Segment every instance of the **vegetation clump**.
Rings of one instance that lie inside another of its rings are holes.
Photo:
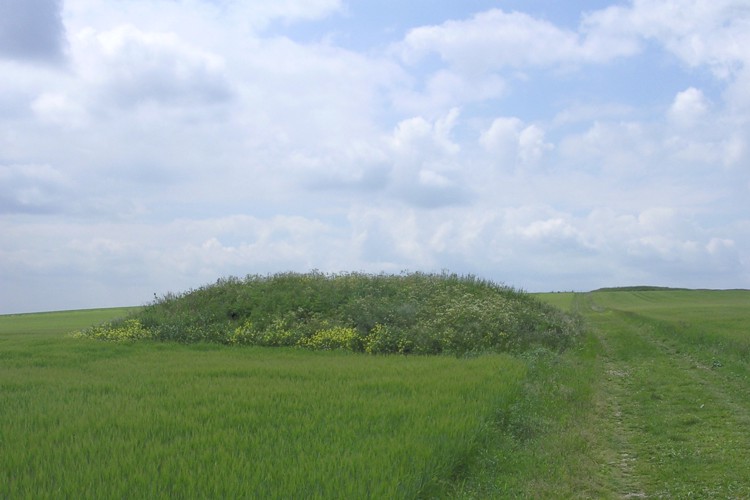
[[[476,277],[444,273],[440,274],[413,273],[397,275],[352,273],[342,274],[313,273],[285,273],[266,276],[253,275],[220,279],[216,283],[180,294],[169,294],[140,309],[132,317],[80,331],[77,335],[108,340],[148,339],[188,343],[197,342],[213,342],[236,345],[295,346],[313,349],[339,349],[376,354],[462,354],[521,351],[535,345],[561,351],[573,341],[580,329],[578,319],[538,300],[529,294]]]

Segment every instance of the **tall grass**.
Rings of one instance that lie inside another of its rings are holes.
[[[23,342],[19,338],[0,366],[0,498],[405,498],[441,496],[449,482],[459,479],[474,458],[498,405],[511,403],[525,374],[524,362],[505,355],[487,355],[469,359],[445,357],[369,357],[343,351],[315,352],[294,349],[234,348],[210,344],[73,342],[67,337]]]
[[[477,460],[465,478],[454,483],[449,497],[475,500],[515,498],[618,498],[608,487],[607,479],[601,477],[602,462],[595,452],[604,438],[602,421],[596,418],[595,400],[601,375],[600,348],[596,339],[587,333],[575,348],[558,354],[539,347],[518,356],[527,366],[527,375],[519,388],[520,394],[508,404],[498,406],[493,426],[488,429],[484,445],[477,454]]]
[[[535,344],[560,351],[572,343],[581,326],[575,319],[525,293],[471,276],[419,273],[396,275],[340,274],[328,275],[312,271],[306,274],[290,273],[222,279],[213,284],[180,294],[167,294],[126,320],[85,330],[80,335],[103,339],[149,339],[188,342],[204,341],[221,343],[272,346],[297,346],[319,349],[339,348],[368,353],[462,354],[483,352],[522,351]]]

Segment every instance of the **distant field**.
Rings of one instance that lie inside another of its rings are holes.
[[[566,311],[570,310],[573,303],[573,299],[579,294],[572,292],[557,292],[553,293],[535,293],[533,295],[554,306]]]
[[[11,336],[22,335],[26,337],[30,335],[55,335],[76,330],[124,316],[129,313],[139,309],[138,307],[124,307],[122,308],[112,308],[64,311],[21,314],[0,315],[0,336],[6,339]]]
[[[603,306],[639,314],[655,319],[672,323],[681,330],[682,336],[687,335],[694,343],[700,335],[707,341],[719,344],[729,340],[739,347],[744,346],[746,350],[750,343],[750,290],[699,290],[683,291],[674,291],[628,292],[598,292],[593,294],[595,302]]]

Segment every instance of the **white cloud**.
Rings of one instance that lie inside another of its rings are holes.
[[[574,238],[577,236],[577,231],[567,222],[562,218],[550,218],[552,219],[539,220],[535,221],[524,227],[518,229],[519,234],[528,239],[535,240],[552,240]]]
[[[616,57],[631,55],[638,50],[637,44],[627,37],[621,40],[603,36],[597,32],[591,37],[560,28],[549,22],[518,12],[507,13],[496,8],[476,15],[465,21],[448,21],[438,26],[428,26],[412,29],[397,50],[405,62],[413,64],[431,53],[436,53],[450,65],[470,74],[474,74],[510,68],[541,67],[606,61]]]
[[[245,20],[254,27],[260,29],[264,28],[273,21],[292,22],[317,20],[343,10],[344,6],[340,0],[282,0],[271,2],[260,0],[230,0],[225,4],[232,17],[238,17]]]
[[[580,230],[588,239],[588,243],[600,260],[607,257],[613,260],[622,271],[630,270],[637,275],[645,268],[652,277],[659,276],[662,282],[674,285],[681,282],[686,286],[717,286],[730,275],[737,272],[742,266],[740,253],[735,251],[733,240],[716,236],[715,231],[702,228],[689,214],[667,207],[650,207],[637,212],[623,212],[606,209],[595,210],[585,219],[580,221]],[[619,284],[638,284],[633,279]]]
[[[31,106],[32,109],[42,122],[68,127],[68,126],[76,128],[82,127],[88,123],[88,115],[86,111],[79,102],[72,100],[67,94],[59,92],[44,92],[32,101]]]
[[[583,123],[590,123],[598,120],[615,121],[631,118],[636,110],[631,106],[620,103],[596,103],[588,102],[586,103],[578,103],[570,105],[556,114],[553,121],[557,125],[565,125]]]
[[[714,255],[722,253],[728,250],[730,251],[735,248],[735,244],[732,239],[724,238],[711,238],[706,247],[706,248],[711,255]]]
[[[669,111],[670,117],[678,126],[690,126],[695,124],[705,116],[709,108],[709,104],[703,93],[698,89],[691,87],[676,95]]]
[[[740,165],[743,161],[747,161],[747,139],[739,134],[735,133],[721,142],[722,156],[722,163],[726,166],[733,166]]]
[[[87,79],[109,98],[107,105],[114,104],[127,107],[150,103],[163,104],[186,104],[195,105],[227,100],[231,92],[224,73],[224,62],[221,57],[191,45],[173,33],[144,32],[131,25],[123,25],[107,31],[99,32],[89,29],[79,32],[76,37],[76,55],[91,58],[84,61],[78,60],[78,67],[85,72]]]
[[[478,79],[473,79],[453,70],[441,69],[428,77],[423,89],[406,86],[405,88],[398,88],[393,91],[394,106],[400,111],[417,114],[422,113],[433,115],[438,114],[459,104],[463,105],[497,99],[503,96],[506,92],[507,86],[504,79],[496,75],[491,75]]]
[[[468,193],[460,167],[459,155],[462,147],[452,139],[452,132],[459,118],[459,110],[455,108],[444,115],[431,121],[420,116],[407,119],[398,123],[389,142],[391,151],[393,165],[391,190],[396,197],[409,203],[425,207],[436,207],[467,202]]]
[[[430,232],[431,228],[424,224],[419,213],[412,209],[395,210],[380,207],[374,208],[355,209],[348,214],[358,260],[368,263],[368,267],[389,272],[398,272],[406,268],[432,268],[435,264],[424,239]]]
[[[342,11],[344,7],[340,0],[282,0],[271,2],[260,0],[120,0],[116,2],[102,2],[98,0],[65,0],[65,21],[80,27],[99,25],[112,27],[136,21],[145,31],[171,31],[181,34],[192,33],[205,44],[223,40],[228,35],[251,35],[266,29],[274,22],[291,23],[318,20]]]
[[[519,137],[519,156],[520,160],[523,165],[529,165],[536,164],[543,156],[545,152],[554,148],[553,144],[545,142],[545,134],[542,128],[536,125],[530,125],[522,130]]]
[[[102,31],[89,28],[80,30],[72,45],[75,76],[64,74],[43,82],[36,78],[28,106],[45,126],[56,126],[55,134],[39,134],[28,121],[13,128],[30,131],[20,135],[20,149],[44,155],[41,159],[88,175],[85,191],[110,190],[114,180],[146,184],[137,196],[145,204],[185,199],[184,189],[199,195],[186,199],[235,203],[246,198],[250,185],[260,199],[282,200],[277,191],[309,186],[365,189],[372,183],[384,184],[390,157],[384,131],[372,125],[387,84],[401,72],[395,64],[324,45],[305,46],[284,38],[251,39],[252,51],[213,53],[172,32],[147,32],[128,24]],[[110,145],[127,143],[127,147],[114,148]],[[160,193],[150,190],[167,185]]]
[[[501,117],[493,120],[489,128],[482,133],[479,140],[481,144],[486,150],[505,158],[515,156],[518,147],[518,143],[523,125],[523,123],[519,118],[513,117]]]
[[[535,124],[525,126],[519,118],[513,117],[501,117],[493,120],[489,128],[480,134],[479,142],[486,150],[492,154],[496,162],[502,166],[531,166],[537,164],[543,157],[546,152],[550,151],[555,148],[551,143],[545,142],[545,132],[541,127]]]
[[[727,88],[725,92],[725,99],[729,105],[730,109],[734,110],[742,116],[741,120],[747,125],[746,113],[750,110],[750,63],[745,63],[740,71],[738,71],[734,80]],[[749,42],[746,46],[750,46]]]
[[[741,166],[746,159],[746,139],[739,134],[727,131],[728,137],[720,137],[715,133],[708,137],[697,137],[691,134],[683,136],[677,135],[669,138],[665,143],[665,152],[669,154],[669,158],[683,165],[692,165],[703,166],[713,172],[717,171],[717,167],[721,167],[725,170]]]
[[[621,26],[634,30],[638,35],[659,40],[673,53],[692,66],[707,65],[719,76],[729,76],[739,62],[746,63],[748,59],[747,51],[743,49],[750,41],[748,29],[750,22],[748,4],[742,0],[691,0],[687,1],[669,0],[636,0],[632,7],[620,8]]]
[[[584,39],[581,50],[588,60],[595,62],[605,62],[617,57],[632,56],[643,50],[642,42],[632,26],[629,17],[624,14],[624,7],[615,6],[583,14],[579,29]]]
[[[583,169],[591,171],[602,171],[616,175],[642,174],[659,150],[657,140],[650,127],[645,124],[633,121],[626,122],[595,122],[584,133],[568,135],[560,144],[559,149],[564,161],[577,165],[579,169]],[[648,162],[643,161],[648,158]]]
[[[665,135],[669,134],[665,142],[665,150],[669,152],[670,156],[684,163],[691,164],[700,164],[733,168],[742,164],[746,157],[747,127],[734,111],[728,113],[724,110],[718,110],[706,97],[702,91],[692,86],[676,95],[668,113],[669,123]]]
[[[446,158],[452,157],[458,154],[461,148],[450,136],[459,114],[458,109],[453,109],[448,114],[433,121],[429,121],[423,117],[419,116],[403,120],[397,124],[393,132],[390,142],[397,168],[406,173],[413,172],[426,165],[436,164]]]
[[[336,241],[330,239],[336,232],[319,220],[297,216],[276,216],[266,219],[244,216],[235,216],[219,219],[194,221],[186,220],[182,222],[187,225],[191,238],[178,247],[172,263],[182,275],[190,276],[196,268],[203,277],[220,276],[228,272],[235,275],[242,275],[244,270],[254,267],[265,270],[279,268],[310,269],[335,256]],[[176,228],[167,228],[172,232]]]
[[[64,202],[64,196],[68,190],[70,182],[63,173],[48,165],[0,165],[0,215],[11,213],[41,213],[58,211]]]

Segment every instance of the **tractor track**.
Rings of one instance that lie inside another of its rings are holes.
[[[664,322],[642,315],[605,308],[595,303],[589,293],[576,299],[575,308],[585,316],[602,349],[602,373],[598,410],[609,447],[605,469],[616,489],[613,495],[620,498],[660,498],[689,496],[721,498],[745,498],[750,495],[748,479],[732,477],[724,472],[735,458],[750,455],[750,441],[746,435],[750,425],[750,400],[737,394],[747,394],[747,381],[722,370],[721,365],[710,365],[679,346],[679,328],[664,329]],[[683,477],[668,478],[660,474],[667,470],[686,471]]]

